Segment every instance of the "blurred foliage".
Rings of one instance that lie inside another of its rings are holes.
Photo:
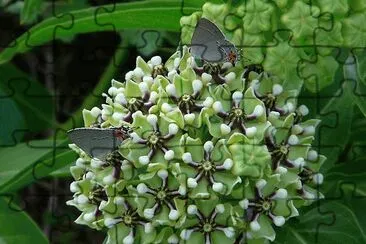
[[[168,47],[168,52],[175,49],[179,40],[179,21],[182,16],[197,12],[193,18],[184,17],[181,21],[183,34],[182,42],[188,44],[198,16],[202,15],[201,8],[205,1],[185,0],[183,6],[181,1],[143,1],[113,4],[101,1],[51,1],[29,0],[22,1],[4,0],[0,2],[1,27],[0,78],[0,141],[1,145],[0,154],[0,223],[7,223],[0,228],[0,237],[5,243],[52,242],[52,237],[61,241],[86,242],[100,239],[97,233],[82,233],[83,229],[73,225],[77,232],[69,231],[69,225],[61,227],[49,220],[49,215],[53,216],[52,197],[45,197],[45,193],[59,195],[58,189],[68,187],[69,166],[75,159],[73,154],[68,151],[65,130],[81,125],[81,110],[85,107],[90,108],[100,101],[100,95],[113,77],[123,76],[125,71],[134,65],[135,55],[149,56]],[[289,86],[305,87],[299,99],[310,108],[310,117],[318,117],[322,120],[315,147],[329,158],[323,167],[325,180],[320,190],[325,193],[325,199],[309,207],[295,220],[278,230],[277,243],[313,243],[317,241],[324,243],[365,243],[365,215],[364,211],[366,178],[365,158],[366,138],[366,100],[366,52],[366,30],[363,24],[366,19],[366,2],[362,0],[303,0],[243,1],[237,0],[228,8],[217,7],[216,11],[204,14],[211,16],[233,42],[242,47],[245,60],[263,65],[266,70],[287,79]],[[77,51],[94,43],[106,48],[100,53],[89,53],[81,58]],[[56,58],[42,66],[37,60],[45,60],[51,47]],[[59,197],[59,208],[66,209],[64,203],[70,196]],[[59,214],[72,221],[74,215],[67,211]],[[60,81],[51,77],[53,73],[66,74]],[[61,95],[79,88],[75,95],[65,96]],[[50,228],[59,228],[57,234],[51,234]],[[108,33],[112,33],[113,43],[108,42]],[[90,61],[95,59],[102,60],[102,64]],[[141,30],[157,30],[160,32],[145,32]],[[356,59],[346,60],[352,54]],[[20,235],[19,229],[28,230]],[[41,210],[30,206],[43,206]],[[102,36],[102,43],[95,37]],[[58,57],[55,50],[61,50]],[[87,76],[87,82],[80,79]]]

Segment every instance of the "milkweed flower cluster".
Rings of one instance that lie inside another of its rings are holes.
[[[311,146],[319,120],[307,119],[309,111],[306,106],[297,104],[298,90],[285,90],[282,80],[265,72],[257,73],[239,65],[233,67],[230,63],[198,65],[185,46],[163,63],[159,55],[146,62],[139,56],[136,61],[136,68],[126,74],[124,82],[113,80],[111,86],[105,94],[105,104],[83,112],[85,127],[98,126],[103,128],[129,126],[132,130],[119,148],[104,160],[91,158],[73,143],[69,146],[80,155],[71,171],[75,181],[69,186],[74,198],[66,203],[82,211],[75,223],[86,225],[94,229],[107,231],[106,243],[244,243],[249,242],[262,243],[275,240],[275,229],[285,225],[287,220],[299,215],[298,209],[323,196],[315,188],[324,181],[319,169],[326,158],[318,153]]]

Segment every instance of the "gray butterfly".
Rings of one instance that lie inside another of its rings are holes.
[[[205,18],[201,18],[198,22],[192,37],[190,51],[192,55],[196,58],[201,59],[207,62],[230,62],[234,64],[239,60],[238,51],[233,43],[227,40],[224,35],[218,27],[212,22]]]
[[[130,128],[126,127],[116,128],[77,128],[67,131],[70,140],[90,156],[97,158],[101,160],[105,160],[108,155],[117,149],[121,144],[128,136]]]

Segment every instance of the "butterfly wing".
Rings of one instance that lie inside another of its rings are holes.
[[[95,157],[102,160],[110,153],[117,149],[120,144],[123,143],[121,139],[115,136],[116,129],[105,128],[77,128],[67,132],[70,140],[74,143],[91,157]]]
[[[218,43],[225,41],[225,36],[215,24],[205,18],[201,18],[198,23],[193,34],[191,42],[191,53],[194,57],[202,59],[208,62],[218,62],[224,59],[223,54],[218,45]]]
[[[226,61],[228,61],[234,63],[238,60],[239,56],[238,51],[234,44],[229,41],[225,39],[225,40],[220,41],[218,45],[223,53],[224,59]]]

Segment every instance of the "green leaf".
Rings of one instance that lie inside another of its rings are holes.
[[[329,12],[327,13],[332,13],[332,15],[336,17],[343,16],[348,12],[349,8],[348,1],[340,0],[316,0],[315,3],[319,6],[322,13]]]
[[[314,29],[318,26],[318,20],[315,16],[319,13],[319,9],[315,6],[311,6],[301,1],[296,1],[293,5],[291,9],[286,12],[281,18],[282,22],[292,31],[295,39],[301,38],[301,40],[306,40],[306,37],[313,36]]]
[[[11,97],[5,97],[5,94],[0,86],[0,114],[3,116],[0,116],[0,145],[4,146],[5,145],[9,146],[13,145],[18,141],[20,141],[23,135],[19,130],[24,130],[25,128],[24,118],[20,110],[17,105]]]
[[[12,244],[21,243],[48,243],[47,239],[39,228],[33,220],[27,215],[25,211],[21,209],[16,205],[12,202],[12,198],[0,197],[0,221],[2,225],[0,229],[0,243]]]
[[[34,47],[39,46],[58,38],[63,38],[71,36],[75,34],[104,31],[116,31],[124,29],[141,29],[174,31],[178,32],[180,29],[179,20],[182,14],[180,1],[145,1],[141,2],[123,3],[113,5],[108,5],[85,9],[78,11],[73,11],[63,17],[57,18],[50,18],[33,27],[15,40],[16,45],[4,49],[0,56],[0,64],[7,62],[13,58],[16,54],[25,52]],[[198,8],[186,7],[187,10],[192,11],[200,10]],[[73,18],[68,18],[71,14]]]
[[[345,192],[352,193],[354,197],[361,197],[366,196],[366,164],[364,164],[364,158],[357,159],[345,162],[339,163],[336,165],[325,174],[325,179],[326,179],[321,187],[321,191],[325,194],[326,198],[340,199],[344,196]]]
[[[70,170],[70,165],[68,165],[51,172],[49,176],[56,178],[67,178],[72,176]]]
[[[24,3],[24,5],[20,15],[21,24],[29,24],[35,21],[37,16],[40,12],[42,3],[44,1],[40,0],[25,0]]]
[[[330,98],[329,100],[321,110],[317,118],[322,120],[320,126],[318,135],[316,137],[317,144],[319,147],[319,152],[327,157],[327,160],[321,169],[325,171],[334,165],[349,139],[350,135],[351,125],[350,120],[353,115],[353,107],[354,103],[352,98],[353,96],[353,82],[349,81],[345,81],[336,93],[334,93],[334,97]]]
[[[287,42],[280,42],[279,44],[273,47],[268,47],[267,50],[266,56],[264,61],[263,66],[266,71],[271,72],[276,75],[280,78],[284,80],[284,88],[290,90],[294,89],[298,89],[301,87],[302,83],[297,73],[297,67],[300,60],[300,56],[297,50],[289,45]]]
[[[245,14],[243,18],[243,27],[246,32],[253,33],[260,33],[264,31],[268,31],[269,30],[271,26],[271,22],[272,14],[274,9],[272,5],[273,4],[262,2],[264,1],[256,0],[251,0],[253,1],[249,1],[246,4]]]
[[[280,228],[277,232],[275,243],[303,243],[301,244],[321,243],[325,244],[330,243],[365,243],[366,239],[363,230],[363,225],[359,221],[355,214],[354,209],[347,205],[340,203],[340,200],[334,200],[332,201],[321,201],[319,205],[307,211],[298,218],[298,221],[294,220],[289,221],[283,228]]]
[[[2,161],[0,173],[0,193],[5,193],[15,191],[36,180],[46,176],[51,172],[72,162],[75,158],[75,154],[69,150],[66,144],[67,140],[61,141],[56,141],[54,146],[54,141],[46,140],[41,140],[39,141],[31,141],[28,143],[21,143],[13,147],[1,148],[0,151],[0,163]]]
[[[317,62],[313,63],[302,63],[301,71],[302,77],[306,77],[304,83],[306,88],[310,91],[314,93],[321,90],[331,84],[334,80],[335,75],[339,65],[335,58],[331,56],[325,56],[325,57],[318,55],[317,58]]]
[[[366,26],[365,26],[359,23],[365,23],[366,19],[366,12],[361,12],[363,13],[359,13],[351,15],[347,18],[343,20],[342,33],[344,37],[345,41],[345,44],[350,47],[364,47],[366,44]]]
[[[43,129],[52,125],[55,127],[57,126],[53,119],[53,106],[52,97],[44,87],[38,82],[30,78],[29,75],[21,71],[11,64],[8,64],[0,66],[0,89],[9,97],[13,100],[21,111],[24,117],[26,125],[26,129],[33,131],[38,131]],[[1,102],[4,98],[0,98]]]

